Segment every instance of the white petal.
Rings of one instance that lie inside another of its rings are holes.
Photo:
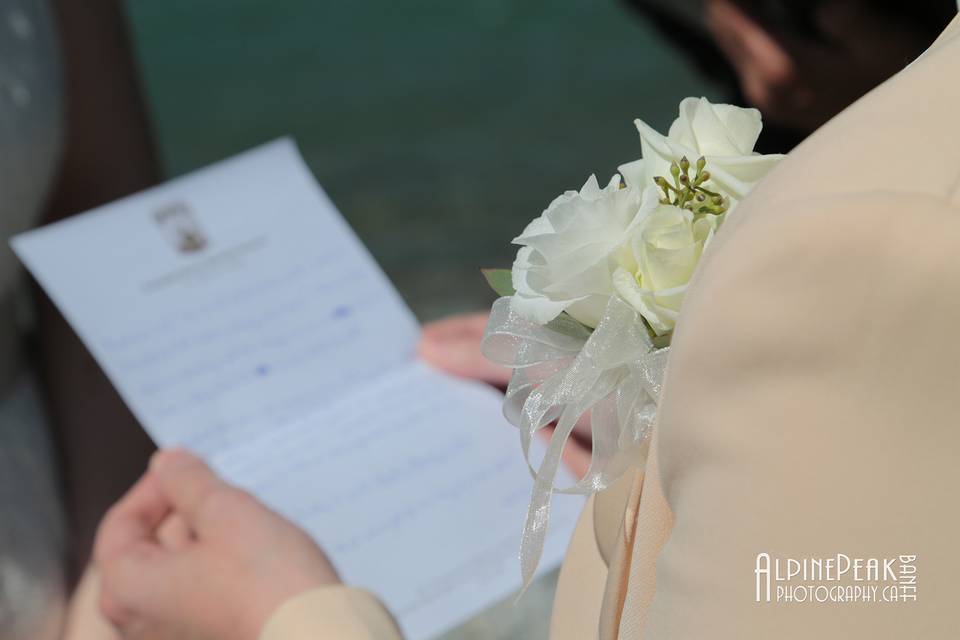
[[[617,269],[613,275],[613,282],[615,290],[621,298],[629,304],[643,316],[658,335],[663,335],[670,332],[675,324],[675,315],[669,310],[659,309],[656,305],[652,292],[640,288],[632,274],[623,269]]]
[[[780,162],[782,155],[751,155],[747,156],[713,157],[707,159],[711,175],[710,186],[718,189],[735,200],[742,200],[762,178]]]
[[[664,137],[641,120],[636,120],[635,124],[640,134],[642,155],[646,165],[646,172],[650,180],[658,176],[669,178],[669,168],[671,163],[686,157],[692,162],[701,155],[696,149],[684,144],[680,140]]]
[[[547,234],[554,232],[553,227],[548,218],[544,216],[540,216],[529,223],[520,236],[513,239],[512,244],[527,244],[527,238]]]
[[[552,301],[544,297],[526,297],[518,293],[511,297],[511,309],[516,313],[522,317],[538,324],[546,324],[558,316],[570,303],[569,301],[559,302]]]
[[[610,295],[603,296],[599,295],[593,295],[575,302],[566,308],[566,312],[577,321],[591,328],[595,328],[599,324],[609,302]]]
[[[754,147],[762,130],[762,118],[759,110],[751,108],[745,108],[724,104],[716,104],[713,108],[724,125],[728,133],[728,138],[738,154],[748,155],[753,152]]]
[[[649,179],[645,172],[645,164],[643,158],[619,166],[618,169],[623,177],[627,185],[637,188],[644,189],[648,186],[648,182],[652,179],[652,175]]]
[[[732,142],[729,138],[727,129],[710,104],[705,99],[701,99],[697,104],[691,125],[696,141],[696,147],[699,155],[732,155],[740,153],[739,149]]]
[[[595,174],[592,174],[587,180],[580,191],[581,196],[593,199],[600,196],[600,188],[597,180]]]
[[[534,250],[529,247],[523,247],[519,251],[512,267],[512,285],[515,291],[530,295],[536,295],[532,288],[527,284],[527,275],[531,267],[531,257]]]
[[[694,132],[693,125],[700,102],[698,98],[689,97],[682,100],[679,106],[679,116],[671,125],[668,131],[668,138],[683,145],[696,149],[697,143],[696,136]]]

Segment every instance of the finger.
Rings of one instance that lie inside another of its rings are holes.
[[[183,519],[189,528],[199,534],[210,525],[211,508],[216,502],[223,501],[235,491],[224,482],[200,459],[186,451],[177,449],[158,452],[151,461],[151,473],[155,475],[159,488],[170,502],[173,508]]]
[[[151,473],[147,473],[129,490],[127,494],[108,511],[100,525],[94,547],[94,558],[98,562],[135,545],[154,540],[154,531],[156,527],[170,511],[171,505],[161,490],[157,480]]]
[[[156,536],[159,543],[163,548],[173,552],[185,550],[194,540],[193,533],[182,514],[178,513],[170,513],[157,528]]]
[[[761,22],[732,0],[714,0],[708,4],[706,17],[708,26],[722,48],[736,66],[749,66],[766,75],[775,76],[788,74],[792,67],[791,58],[782,43]]]
[[[99,609],[105,618],[121,632],[124,637],[137,637],[131,631],[154,600],[165,597],[162,592],[170,582],[164,578],[166,559],[174,557],[157,544],[141,541],[125,548],[99,562],[98,566],[100,578]]]
[[[562,457],[563,461],[578,480],[583,478],[587,473],[589,469],[592,457],[591,450],[582,445],[579,440],[571,438],[564,450]]]
[[[459,315],[431,323],[424,328],[419,349],[420,354],[427,362],[454,375],[483,381],[496,386],[506,387],[510,379],[510,370],[490,362],[481,354],[480,345],[486,328],[488,314],[484,312]]]
[[[592,434],[591,417],[589,413],[584,413],[577,422],[572,432],[572,436],[579,440],[589,448],[592,446]]]

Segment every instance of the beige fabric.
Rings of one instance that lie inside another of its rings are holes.
[[[550,635],[553,640],[579,640],[594,637],[597,633],[607,575],[607,563],[600,549],[596,535],[594,504],[597,496],[593,496],[588,501],[575,529],[567,552],[566,559],[561,569],[554,604]],[[610,516],[616,522],[623,521],[622,500],[619,513],[611,512]]]
[[[319,589],[305,593],[283,604],[265,625],[259,640],[316,640],[320,638],[351,640],[398,640],[402,637],[392,617],[374,596],[363,590],[347,587],[338,586]]]
[[[618,637],[628,639],[639,637],[637,631],[645,628],[647,615],[656,587],[656,573],[653,569],[658,554],[670,533],[673,523],[673,515],[663,493],[658,458],[651,456],[639,503],[628,571],[627,589],[619,609]],[[657,448],[659,439],[655,434],[651,447]]]
[[[584,512],[592,512],[594,535],[599,552],[605,565],[609,565],[622,543],[620,537],[624,523],[624,513],[628,506],[636,501],[637,497],[635,493],[639,491],[638,485],[642,486],[643,474],[638,472],[626,474],[606,490],[594,495],[593,505],[587,504]]]
[[[690,315],[675,343],[669,387],[659,422],[661,479],[676,522],[656,564],[657,588],[645,627],[623,637],[666,638],[947,638],[960,636],[960,626],[950,609],[958,593],[960,520],[954,506],[958,481],[960,348],[954,328],[960,323],[960,300],[940,293],[960,288],[960,213],[935,197],[884,195],[802,200],[746,222],[715,252],[687,308]],[[861,606],[756,604],[753,574],[756,556],[763,551],[793,557],[919,555],[921,593],[917,603]]]
[[[618,612],[622,610],[628,582],[629,572],[637,521],[636,516],[639,506],[644,475],[638,472],[624,477],[621,482],[627,490],[620,512],[618,532],[615,543],[609,551],[603,554],[607,558],[608,570],[600,614],[598,629],[599,637],[604,640],[616,638],[620,617]],[[602,532],[608,521],[600,508],[606,495],[600,494],[595,504],[595,527],[598,543],[603,540]],[[612,487],[613,491],[606,492],[615,494],[617,487]]]
[[[621,638],[960,638],[960,624],[951,610],[958,594],[960,519],[955,508],[955,488],[959,484],[960,420],[960,298],[952,294],[960,288],[960,211],[950,204],[960,179],[960,86],[950,81],[960,63],[960,39],[950,32],[923,59],[835,119],[787,159],[745,202],[707,255],[690,290],[675,341],[658,425],[660,480],[676,520],[655,564],[656,591],[645,620],[621,630]],[[880,605],[784,605],[755,603],[753,568],[761,551],[794,557],[918,555],[920,590],[918,602]],[[633,573],[643,575],[655,568],[645,561]]]

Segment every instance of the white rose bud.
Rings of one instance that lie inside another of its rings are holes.
[[[614,288],[621,298],[635,308],[646,320],[658,336],[670,333],[674,328],[688,284],[704,250],[711,240],[720,222],[720,217],[713,215],[695,216],[693,212],[670,205],[660,205],[636,226],[629,243],[629,251],[621,254],[620,265],[613,274]]]

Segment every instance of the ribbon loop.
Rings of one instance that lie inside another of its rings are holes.
[[[545,326],[523,319],[511,309],[509,296],[494,302],[481,350],[489,360],[514,369],[504,402],[504,415],[519,430],[523,452],[535,481],[521,541],[520,555],[524,589],[529,585],[541,556],[549,523],[552,493],[592,494],[609,486],[630,467],[644,467],[670,347],[656,349],[638,313],[618,296],[612,296],[599,325],[592,331],[563,315]],[[589,469],[584,477],[571,487],[561,488],[554,486],[562,455],[574,426],[589,415],[593,447]],[[552,423],[557,423],[540,466],[536,470],[530,459],[530,445],[536,432]]]

